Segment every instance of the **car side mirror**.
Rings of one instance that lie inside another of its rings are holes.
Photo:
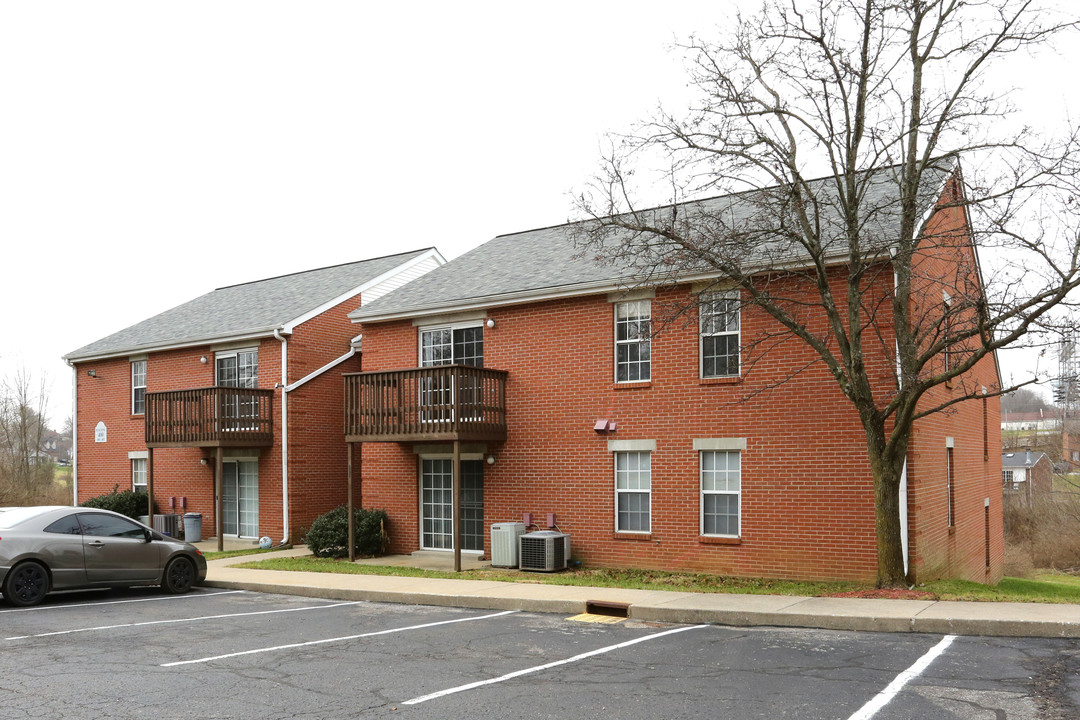
[[[143,535],[144,533],[144,541],[149,544],[153,539],[153,533],[150,529],[145,529]]]

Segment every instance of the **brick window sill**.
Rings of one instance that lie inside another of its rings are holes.
[[[699,384],[703,386],[712,386],[719,385],[723,386],[740,384],[742,380],[742,376],[732,376],[728,377],[701,378],[699,380]]]
[[[652,533],[637,533],[615,532],[612,535],[612,539],[624,541],[633,541],[648,542],[652,541],[653,537]]]
[[[652,384],[651,379],[647,381],[642,381],[614,383],[614,390],[624,390],[647,389],[651,388]]]
[[[698,536],[698,544],[709,545],[741,545],[741,537],[728,537],[706,536]]]

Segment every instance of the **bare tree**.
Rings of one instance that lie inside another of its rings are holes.
[[[20,369],[0,386],[0,504],[24,504],[42,496],[53,480],[52,465],[41,452],[43,439],[48,430],[45,412],[48,400],[45,379],[36,385],[31,375],[26,369]]]
[[[662,110],[632,133],[614,138],[600,173],[580,195],[582,251],[610,261],[641,283],[694,283],[693,289],[738,288],[738,301],[766,313],[776,329],[743,339],[744,372],[786,335],[811,347],[860,417],[875,487],[878,583],[883,586],[905,583],[898,494],[913,425],[931,414],[955,410],[957,402],[1013,390],[969,383],[973,369],[998,349],[1054,328],[1056,308],[1067,305],[1080,280],[1076,133],[1069,127],[1061,138],[1039,137],[1011,124],[1008,93],[994,91],[995,69],[1016,53],[1042,47],[1075,24],[1025,0],[789,0],[768,2],[754,18],[737,17],[727,36],[715,42],[693,38],[685,44],[700,102],[680,116]],[[659,177],[673,204],[643,211],[634,200],[641,187],[654,188]],[[666,317],[693,316],[703,299],[692,291],[680,307],[667,308]],[[947,395],[930,392],[947,383],[956,389]]]

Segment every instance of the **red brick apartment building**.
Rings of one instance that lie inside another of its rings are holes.
[[[739,354],[747,343],[778,328],[770,318],[729,291],[711,295],[696,318],[649,333],[650,322],[673,303],[684,303],[700,289],[693,283],[641,287],[610,266],[582,256],[571,240],[571,225],[500,236],[350,314],[363,328],[364,373],[346,375],[346,439],[353,447],[353,472],[364,506],[388,510],[392,552],[454,549],[453,478],[460,466],[461,549],[465,552],[491,552],[491,524],[529,518],[540,529],[552,523],[570,536],[573,558],[589,565],[693,570],[744,576],[869,580],[876,578],[874,491],[860,419],[818,357],[802,342],[782,338],[747,372]],[[986,396],[918,421],[909,452],[900,500],[906,559],[915,578],[956,577],[991,583],[1001,578],[1003,553],[999,404]],[[924,236],[945,227],[968,227],[962,209],[939,203],[960,191],[953,171],[940,171],[926,208]],[[888,316],[882,319],[881,356],[867,358],[881,383],[894,382],[895,353]],[[962,383],[995,389],[1001,386],[994,357],[987,357]],[[912,302],[926,309],[943,301],[940,288],[932,286]],[[878,294],[890,298],[894,279],[885,257]],[[940,247],[921,259],[924,269],[947,260]],[[927,402],[939,403],[960,387],[939,387]],[[948,249],[974,260],[971,242]],[[841,260],[835,266],[838,293],[845,268]]]
[[[316,516],[346,501],[346,447],[342,435],[342,372],[360,370],[359,337],[347,313],[445,263],[440,254],[431,248],[220,288],[65,355],[74,372],[76,499],[80,502],[113,489],[150,488],[161,513],[201,512],[205,536],[297,540]],[[215,477],[222,490],[215,495]]]

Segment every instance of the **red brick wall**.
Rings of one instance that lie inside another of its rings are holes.
[[[993,584],[1001,579],[1003,564],[1000,404],[998,398],[977,399],[950,406],[947,410],[918,421],[908,455],[909,508],[912,570],[918,581],[948,576]],[[958,308],[978,296],[976,261],[966,233],[966,218],[961,207],[942,208],[929,223],[927,234],[936,240],[923,243],[913,266],[913,320],[927,335],[944,314],[944,291]],[[998,371],[993,356],[984,358],[968,373],[950,383],[936,386],[921,399],[920,410],[925,411],[972,393],[993,392],[999,388]],[[949,526],[949,504],[946,438],[953,439],[953,526]],[[974,313],[967,312],[952,322],[955,331],[974,321]],[[946,190],[944,202],[960,198],[955,181]],[[929,370],[943,370],[943,358],[939,356]],[[953,353],[952,362],[962,362],[966,357],[962,351]],[[986,562],[988,543],[990,562]]]
[[[131,489],[131,464],[127,454],[131,451],[146,451],[144,417],[130,414],[130,364],[127,358],[79,363],[76,367],[78,408],[78,502],[109,492],[117,485],[122,489]],[[214,463],[212,451],[195,448],[171,448],[154,450],[154,494],[159,510],[164,513],[180,512],[179,498],[186,497],[186,511],[203,513],[203,537],[213,536],[216,521],[213,484]],[[209,345],[149,354],[147,362],[147,392],[209,387],[214,384],[214,354]],[[271,448],[253,449],[259,460],[259,533],[280,540],[282,529],[281,458],[279,444]],[[251,342],[259,350],[258,387],[271,389],[280,379],[280,344],[275,339]],[[276,396],[273,403],[275,439],[279,441],[281,434],[280,398]],[[94,443],[94,428],[100,420],[108,427],[108,442]],[[175,511],[169,507],[169,498],[176,498]],[[87,376],[88,369],[95,369],[97,379]]]
[[[343,424],[344,373],[361,371],[361,356],[357,355],[290,392],[288,397],[289,443],[290,533],[294,541],[299,542],[315,517],[347,501],[347,460]],[[359,334],[359,327],[349,321],[346,315],[361,304],[357,296],[296,327],[288,343],[289,382],[293,383],[348,352],[351,338]]]
[[[554,512],[560,529],[571,534],[574,558],[590,565],[700,570],[731,575],[872,580],[876,575],[873,487],[861,422],[818,357],[802,341],[778,337],[747,351],[741,380],[699,380],[697,322],[674,321],[652,341],[652,382],[627,386],[613,383],[613,307],[604,296],[593,296],[489,310],[497,327],[485,330],[485,366],[507,371],[508,440],[489,449],[497,463],[485,466],[485,525]],[[910,466],[913,566],[922,578],[944,574],[995,581],[1001,569],[1001,502],[986,480],[995,474],[994,460],[983,460],[983,405],[978,401],[919,423]],[[413,449],[405,445],[371,443],[363,445],[363,505],[388,509],[393,552],[407,552],[419,548],[418,465]],[[699,536],[699,455],[693,448],[694,438],[746,438],[742,460],[741,537],[734,541]],[[607,439],[656,441],[652,459],[651,534],[615,534],[613,461]],[[408,321],[364,327],[365,371],[417,367],[417,329]],[[940,525],[945,435],[955,437],[957,527],[950,536]],[[889,324],[881,323],[883,335],[868,352],[869,372],[882,390],[892,382],[895,347]],[[761,312],[743,309],[743,342],[775,327]],[[987,401],[987,441],[995,456],[1000,445],[997,401]],[[887,267],[872,277],[872,294],[885,298],[892,292],[893,275]],[[991,496],[991,571],[986,572],[983,501]],[[653,301],[654,319],[666,304],[686,299],[686,288],[661,291]],[[615,435],[599,436],[592,428],[601,417],[619,423]],[[991,382],[992,360],[979,366],[974,382]],[[805,323],[813,330],[822,317],[808,313]]]

